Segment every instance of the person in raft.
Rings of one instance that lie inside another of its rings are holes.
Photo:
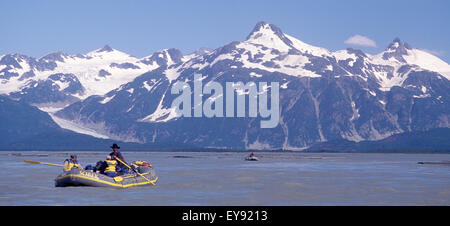
[[[70,154],[70,159],[66,159],[64,162],[64,166],[63,170],[65,171],[69,171],[73,168],[75,167],[78,168],[82,169],[81,163],[80,165],[77,160],[77,156],[73,154],[71,156]]]
[[[115,160],[109,155],[108,154],[106,161],[107,166],[104,172],[105,174],[106,175],[110,177],[115,177],[117,175],[116,168],[118,164],[119,163]]]
[[[114,150],[108,155],[111,156],[111,159],[115,160],[115,157],[119,158],[121,161],[125,162],[124,158],[120,152],[117,150],[121,148],[115,143],[110,147]],[[117,171],[121,172],[125,174],[128,173],[128,168],[119,161],[118,162]]]

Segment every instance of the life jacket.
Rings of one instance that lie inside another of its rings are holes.
[[[135,161],[134,164],[138,166],[146,166],[152,168],[152,165],[150,163],[143,161]]]
[[[119,151],[115,152],[114,151],[109,154],[114,161],[116,156],[118,158],[121,159],[119,160],[125,161],[123,157]],[[118,162],[118,166],[122,166],[124,165],[120,162]]]
[[[75,162],[70,159],[66,159],[67,162],[68,160],[68,166],[67,170],[70,171],[73,167],[77,167],[79,168],[80,166],[78,162],[76,160]]]
[[[115,160],[106,160],[107,166],[104,172],[116,172],[117,161]]]

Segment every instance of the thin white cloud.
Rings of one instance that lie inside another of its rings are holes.
[[[347,44],[362,46],[372,47],[376,47],[376,42],[367,37],[357,34],[353,36],[347,39],[344,43]]]

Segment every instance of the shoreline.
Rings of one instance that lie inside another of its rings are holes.
[[[291,154],[450,154],[450,151],[384,151],[386,152],[380,151],[351,152],[345,151],[303,151],[281,150],[245,150],[211,149],[188,149],[182,150],[178,149],[174,150],[134,150],[122,150],[121,153],[243,153],[243,154],[252,152],[257,153],[271,153],[278,154],[282,153]],[[26,156],[47,156],[50,154],[39,154],[39,152],[55,154],[82,153],[99,154],[108,153],[112,150],[108,150],[103,150],[0,150],[0,157],[1,155]],[[35,154],[30,154],[34,152],[38,152]]]

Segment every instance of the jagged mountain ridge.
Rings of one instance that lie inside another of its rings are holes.
[[[90,52],[86,54],[69,55],[60,52],[52,53],[37,59],[18,54],[11,54],[0,56],[0,94],[5,94],[17,99],[29,99],[29,104],[48,106],[65,106],[69,104],[86,98],[93,95],[103,95],[125,83],[130,82],[138,76],[148,71],[154,70],[162,65],[168,65],[181,62],[184,58],[180,51],[175,49],[165,49],[143,58],[137,58],[114,49],[107,45],[102,48]],[[38,90],[41,95],[36,96],[34,90]],[[50,90],[48,93],[44,90]]]
[[[441,127],[449,127],[449,95],[448,64],[429,54],[403,43],[396,38],[383,53],[373,56],[366,54],[359,50],[350,49],[332,52],[322,48],[309,45],[285,34],[277,26],[259,22],[243,42],[233,42],[214,50],[198,55],[183,56],[177,53],[172,55],[170,64],[158,63],[158,67],[134,78],[131,82],[125,83],[103,95],[92,95],[63,109],[54,115],[97,131],[108,137],[126,141],[153,142],[175,141],[209,147],[221,147],[259,149],[301,149],[315,143],[342,138],[353,141],[376,140],[407,131],[425,130]],[[251,118],[175,118],[170,104],[174,98],[170,93],[170,87],[177,81],[185,81],[192,85],[193,73],[204,74],[203,82],[214,81],[220,82],[277,81],[281,84],[280,101],[281,114],[279,126],[273,129],[260,129],[258,120]],[[143,63],[160,54],[153,55],[141,60]]]

